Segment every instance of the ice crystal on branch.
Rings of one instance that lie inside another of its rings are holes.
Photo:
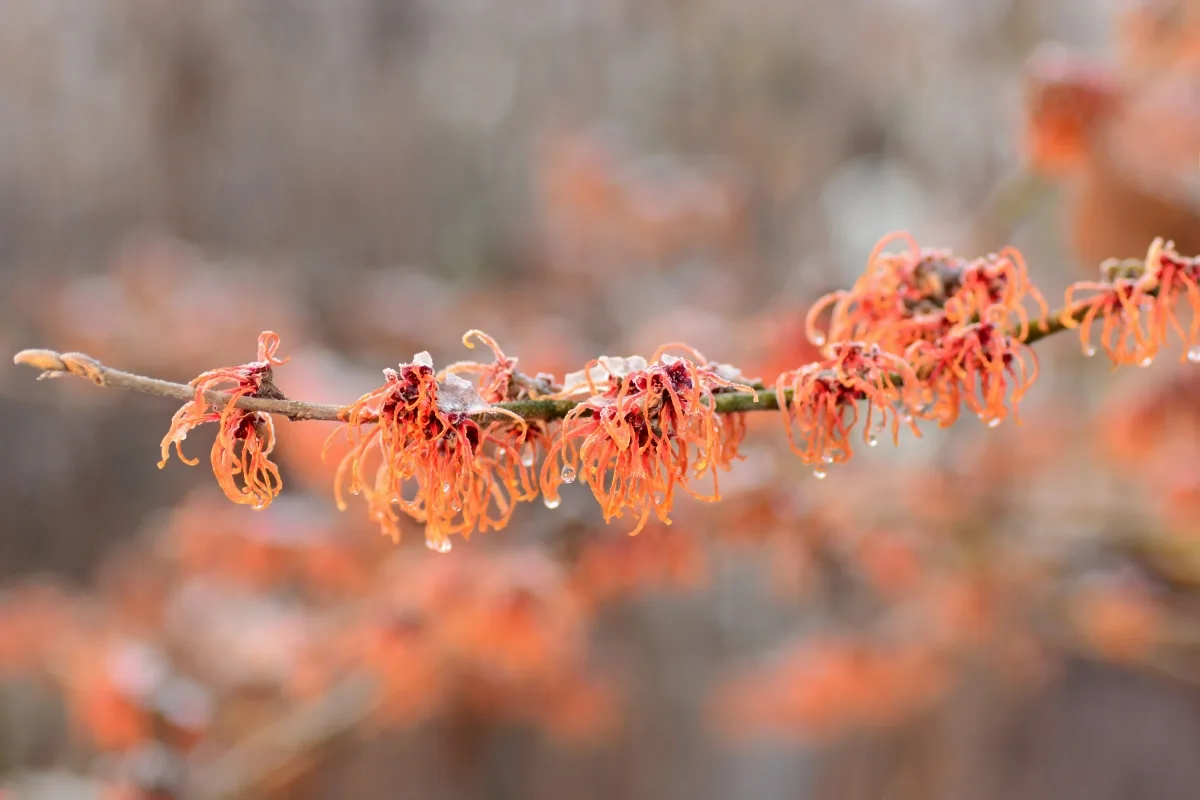
[[[282,481],[278,468],[269,457],[275,446],[275,430],[270,414],[239,409],[235,403],[242,397],[282,397],[272,383],[272,367],[288,361],[274,357],[280,342],[278,334],[266,330],[259,336],[257,360],[242,366],[219,368],[202,373],[189,384],[197,390],[194,399],[187,402],[175,413],[168,432],[161,442],[162,457],[158,468],[165,467],[173,445],[180,460],[189,465],[196,465],[199,459],[187,459],[182,450],[182,443],[190,430],[204,423],[218,422],[218,433],[210,454],[212,466],[219,485],[231,501],[262,510],[281,492]],[[226,392],[230,397],[221,409],[209,404],[206,394],[214,391]]]

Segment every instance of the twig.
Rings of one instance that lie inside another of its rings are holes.
[[[195,389],[189,386],[139,375],[112,368],[85,354],[74,352],[65,353],[44,349],[31,349],[17,353],[13,362],[42,370],[39,380],[73,375],[87,379],[99,386],[106,386],[185,401],[195,398]],[[238,408],[281,415],[295,421],[310,420],[337,422],[344,421],[345,406],[311,403],[295,400],[254,397],[240,397],[235,401]],[[528,420],[551,420],[563,418],[579,403],[574,400],[537,398],[499,403],[494,406],[512,412]],[[719,392],[712,397],[716,411],[722,413],[779,410],[778,396],[774,390],[764,389],[755,395],[743,392]],[[1031,324],[1023,342],[1031,344],[1068,328],[1061,319],[1062,311],[1054,311],[1044,320]],[[205,399],[214,406],[223,406],[230,400],[229,394],[209,391],[205,393]],[[1086,310],[1082,308],[1070,316],[1078,321]],[[476,418],[485,419],[495,415],[483,411]]]
[[[359,729],[375,708],[379,698],[379,688],[374,680],[360,674],[345,678],[318,699],[291,712],[244,740],[210,763],[199,766],[184,795],[187,800],[219,800],[247,796],[289,765],[300,755],[314,751]]]

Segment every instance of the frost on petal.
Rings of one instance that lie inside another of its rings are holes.
[[[753,384],[761,381],[761,379],[747,379],[741,369],[729,364],[721,363],[714,363],[706,365],[706,369],[719,378],[732,383],[747,384]]]
[[[592,385],[598,388],[607,387],[610,378],[622,379],[634,372],[646,370],[649,365],[644,357],[635,355],[626,357],[601,356],[586,369],[567,374],[563,381],[563,395],[590,394]]]
[[[433,367],[433,360],[431,354],[427,351],[423,351],[414,355],[411,364],[417,366]]]
[[[439,410],[445,413],[467,415],[488,411],[493,407],[482,398],[472,383],[452,373],[448,373],[439,384],[437,402]]]

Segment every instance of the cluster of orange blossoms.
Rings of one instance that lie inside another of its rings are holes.
[[[532,721],[567,739],[584,739],[602,732],[611,722],[614,687],[594,676],[588,668],[587,617],[557,564],[540,552],[518,551],[485,557],[470,555],[435,562],[410,559],[395,562],[380,574],[379,589],[358,619],[336,634],[340,641],[332,653],[315,643],[323,652],[312,654],[315,663],[332,675],[360,667],[379,678],[382,693],[377,722],[408,726],[448,709],[481,720],[514,718]]]
[[[559,504],[558,486],[580,478],[590,487],[608,522],[629,510],[639,516],[632,534],[640,532],[653,513],[667,524],[676,486],[705,501],[719,500],[718,469],[727,469],[738,456],[738,446],[746,432],[742,414],[717,415],[713,402],[714,394],[723,391],[743,391],[758,395],[751,386],[733,382],[741,374],[725,365],[714,365],[689,348],[693,360],[666,355],[661,348],[650,364],[638,357],[620,359],[602,358],[589,364],[583,372],[567,376],[567,386],[559,395],[567,398],[586,389],[587,395],[564,418],[561,431],[546,456],[541,475],[541,487],[545,504],[552,509]],[[690,481],[708,476],[712,478],[712,493],[703,494],[692,489]]]
[[[420,353],[408,364],[384,370],[385,384],[349,406],[344,414],[351,449],[339,465],[336,481],[337,503],[344,509],[343,488],[366,497],[370,514],[392,538],[399,539],[398,511],[425,525],[428,546],[442,553],[451,550],[450,536],[505,527],[517,503],[537,496],[532,474],[533,458],[526,440],[530,428],[520,416],[489,403],[471,383],[449,370],[436,377],[429,353]],[[504,397],[510,385],[511,369],[501,366],[507,361],[497,348],[497,366],[483,369],[484,391]],[[476,419],[477,413],[500,419]]]
[[[1150,365],[1174,332],[1182,341],[1186,360],[1200,364],[1200,259],[1180,256],[1169,244],[1157,238],[1151,245],[1144,261],[1130,260],[1105,262],[1101,267],[1101,281],[1077,283],[1067,290],[1061,323],[1068,328],[1079,327],[1085,355],[1092,356],[1096,351],[1091,342],[1091,328],[1099,319],[1101,323],[1099,344],[1115,365]],[[1186,332],[1178,317],[1177,307],[1184,296],[1193,311],[1189,327]],[[1088,293],[1084,299],[1075,299],[1078,293]]]
[[[769,396],[759,399],[759,383],[680,344],[661,348],[652,359],[601,357],[559,383],[551,376],[524,377],[490,337],[470,330],[463,343],[478,338],[493,351],[492,363],[460,362],[437,373],[427,352],[385,373],[385,384],[342,410],[343,431],[352,446],[337,471],[336,490],[340,507],[344,490],[365,496],[371,517],[396,539],[402,513],[425,526],[427,545],[443,553],[451,548],[450,536],[505,527],[517,505],[541,495],[548,508],[558,507],[560,485],[580,480],[591,489],[607,521],[632,513],[637,534],[653,516],[667,525],[677,489],[708,502],[719,499],[718,474],[738,459],[747,409],[771,407]],[[923,249],[905,233],[881,240],[855,286],[820,299],[806,317],[806,333],[825,357],[777,376],[775,396],[792,448],[820,479],[829,465],[848,460],[858,424],[865,443],[872,446],[886,433],[897,443],[902,426],[919,435],[918,419],[951,426],[965,407],[991,428],[1013,415],[1039,372],[1030,341],[1063,328],[1079,328],[1085,352],[1092,354],[1091,326],[1102,323],[1100,342],[1115,364],[1149,364],[1173,332],[1183,341],[1187,359],[1200,363],[1200,314],[1194,313],[1186,331],[1177,311],[1181,298],[1200,311],[1200,260],[1180,256],[1158,239],[1143,262],[1106,262],[1101,280],[1070,286],[1061,312],[1051,313],[1016,249],[967,260],[944,250]],[[179,410],[163,443],[164,456],[197,424],[214,421],[221,427],[211,458],[219,480],[229,498],[261,509],[279,492],[279,472],[268,458],[275,439],[268,414],[238,409],[242,397],[279,397],[270,379],[278,337],[264,332],[255,363],[207,372],[193,381],[197,397]],[[205,400],[211,390],[225,390],[230,398],[220,411]],[[907,247],[900,253],[885,251],[897,239]]]

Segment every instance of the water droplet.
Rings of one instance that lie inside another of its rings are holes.
[[[506,455],[507,449],[503,447],[499,447],[496,452],[498,456],[502,457]]]
[[[451,490],[451,484],[448,482],[444,482],[442,486],[442,493],[449,493]]]
[[[824,345],[826,341],[826,336],[819,334],[814,336],[812,340],[814,345],[820,346]]]
[[[560,474],[563,482],[568,484],[573,483],[576,479],[576,470],[568,465],[563,467]]]
[[[873,435],[868,438],[867,443],[869,447],[876,447],[878,444],[878,439]]]
[[[444,539],[440,541],[430,539],[426,539],[426,544],[427,548],[443,554],[450,552],[452,549],[452,542],[448,539]]]
[[[522,465],[526,467],[531,467],[534,463],[535,458],[532,450],[527,450],[522,454],[521,461]]]
[[[823,479],[827,476],[827,472],[819,468],[814,468],[813,473],[814,477],[818,479]]]
[[[543,498],[543,502],[546,508],[551,509],[556,509],[560,504],[560,498],[551,498],[547,496]]]
[[[994,428],[998,426],[1002,423],[1002,419],[997,417],[990,420],[986,425],[990,428]]]
[[[1150,366],[1153,362],[1153,357],[1145,357],[1139,362],[1139,366],[1144,368]]]
[[[1187,352],[1187,357],[1190,362],[1195,363],[1200,363],[1200,346],[1193,346]]]
[[[826,454],[822,456],[821,462],[825,464],[834,464],[834,458],[831,454]]]
[[[1097,352],[1096,347],[1088,346],[1084,351],[1084,356],[1090,358],[1095,356]]]

